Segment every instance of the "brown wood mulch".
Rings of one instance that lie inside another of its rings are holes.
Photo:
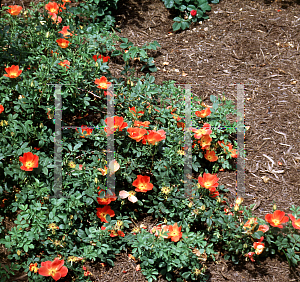
[[[136,45],[141,46],[145,43],[156,40],[162,46],[156,51],[151,51],[159,71],[153,74],[156,78],[155,83],[159,84],[167,80],[174,80],[178,83],[197,83],[192,88],[192,92],[201,97],[209,104],[209,95],[224,95],[228,99],[236,102],[237,92],[237,84],[244,83],[245,103],[245,124],[248,128],[245,138],[246,161],[245,166],[245,205],[255,204],[254,215],[264,218],[265,214],[272,212],[273,200],[279,209],[289,213],[289,207],[300,205],[300,183],[299,176],[300,168],[299,131],[300,105],[299,82],[300,72],[299,65],[300,45],[300,1],[281,1],[275,2],[264,0],[249,1],[243,0],[225,0],[218,4],[212,4],[212,11],[208,13],[211,19],[192,25],[188,31],[172,32],[173,16],[160,0],[127,0],[119,2],[119,7],[116,13],[118,24],[122,31],[120,35],[126,37]],[[282,281],[300,281],[300,268],[290,269],[288,263],[279,256],[265,259],[260,265],[248,262],[235,265],[220,258],[217,262],[207,263],[210,281],[257,281],[261,282]],[[93,281],[114,282],[126,281],[137,282],[146,282],[141,271],[135,271],[136,263],[128,258],[125,252],[116,257],[115,267],[102,267],[99,262],[88,265],[88,270],[92,272]],[[220,182],[235,195],[236,172],[219,172]],[[123,65],[112,59],[110,66],[113,75],[118,77]],[[11,1],[3,0],[3,4],[13,4],[28,5],[27,1]],[[141,218],[141,222],[147,225],[153,224],[154,218]],[[168,281],[159,276],[158,282]],[[2,263],[8,263],[6,259],[2,258]],[[18,281],[17,277],[10,281]]]

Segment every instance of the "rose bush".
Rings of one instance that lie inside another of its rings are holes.
[[[112,265],[116,254],[129,248],[149,282],[155,280],[160,273],[170,281],[194,280],[205,281],[205,262],[222,250],[225,259],[230,259],[235,263],[246,257],[254,261],[280,251],[284,252],[291,265],[295,265],[300,259],[298,255],[300,238],[299,231],[300,208],[292,207],[292,213],[287,216],[281,210],[268,214],[265,219],[253,218],[250,209],[242,206],[243,199],[239,196],[234,203],[225,195],[228,191],[218,184],[217,172],[222,169],[232,169],[238,154],[234,137],[236,124],[229,121],[226,116],[235,112],[232,103],[210,96],[212,106],[205,105],[200,99],[192,94],[191,122],[191,146],[184,144],[186,96],[190,94],[170,81],[156,86],[154,77],[148,73],[138,77],[132,75],[134,68],[132,61],[138,55],[143,65],[142,69],[156,70],[152,59],[147,56],[147,49],[155,49],[159,46],[157,42],[139,48],[113,32],[108,21],[79,22],[66,1],[39,3],[35,8],[23,10],[18,7],[3,7],[0,20],[0,105],[1,131],[0,164],[1,222],[8,211],[14,213],[15,225],[5,236],[1,225],[1,242],[8,250],[13,269],[27,272],[29,281],[56,281],[76,277],[76,281],[89,281],[92,274],[83,264],[87,261],[96,261]],[[55,103],[54,94],[57,90],[52,84],[62,84],[61,90],[62,108],[62,126],[70,127],[70,118],[74,116],[76,128],[64,129],[62,135],[62,186],[53,173],[59,164],[54,162],[55,124]],[[185,155],[190,149],[192,156],[192,194],[187,198],[184,176]],[[120,77],[112,77],[109,68],[110,61],[119,56],[124,62],[124,69]],[[146,214],[150,214],[160,222],[154,227],[135,224]],[[113,134],[115,159],[108,163],[107,141]],[[108,177],[115,177],[115,190],[107,189]],[[108,117],[108,105],[114,98],[114,113]],[[0,275],[7,276],[8,272],[0,270]],[[61,193],[59,198],[55,192],[58,188]],[[99,119],[90,119],[97,115]]]

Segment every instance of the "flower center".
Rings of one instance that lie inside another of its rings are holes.
[[[105,83],[100,83],[100,88],[103,89],[107,89],[107,84]]]
[[[279,225],[280,224],[280,220],[276,219],[273,219],[273,224],[275,225]]]
[[[146,186],[144,184],[140,184],[139,186],[140,190],[146,190]]]
[[[26,161],[25,166],[25,167],[30,168],[34,166],[34,162],[32,161]]]
[[[54,269],[53,269],[49,271],[49,275],[52,276],[54,276],[56,274],[56,270]]]
[[[179,233],[175,231],[171,231],[170,233],[169,231],[169,236],[177,236],[178,234]]]

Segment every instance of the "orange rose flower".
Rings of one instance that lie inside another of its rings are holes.
[[[97,217],[100,218],[101,222],[109,223],[108,222],[106,219],[106,216],[109,215],[110,217],[114,217],[115,215],[114,211],[110,208],[110,205],[109,207],[108,205],[103,208],[96,208],[97,210]]]
[[[56,13],[48,12],[48,15],[52,17],[50,18],[57,24],[62,22],[62,19],[59,15],[58,17]]]
[[[31,153],[32,152],[26,152],[28,153],[24,153],[23,156],[20,156],[19,159],[23,164],[20,168],[23,170],[28,171],[33,171],[33,168],[37,168],[38,166],[38,162],[39,158],[38,156]]]
[[[206,159],[211,162],[214,162],[218,160],[218,158],[215,154],[215,151],[212,151],[206,150],[206,154],[204,155],[205,159]]]
[[[64,61],[59,63],[60,66],[66,67],[66,69],[68,69],[70,65],[70,62],[68,60],[64,60]]]
[[[292,224],[295,229],[300,229],[300,219],[298,219],[296,220],[294,216],[292,214],[288,214],[288,215],[292,221]]]
[[[138,187],[134,190],[137,192],[144,192],[144,193],[153,189],[153,185],[154,184],[150,183],[150,178],[151,177],[147,176],[138,175],[136,180],[131,184],[136,187]]]
[[[218,187],[219,184],[217,183],[219,179],[215,173],[215,175],[208,173],[204,173],[202,178],[200,175],[198,178],[198,183],[204,188],[209,189],[213,187]]]
[[[274,227],[283,228],[283,225],[281,224],[288,222],[289,220],[289,219],[285,214],[283,211],[277,210],[272,214],[268,214],[265,216],[265,220],[272,226]]]
[[[50,276],[56,281],[63,277],[64,277],[67,275],[68,271],[67,267],[63,266],[64,262],[64,260],[61,260],[61,262],[58,258],[54,258],[56,259],[52,262],[52,261],[41,262],[41,266],[38,271],[39,274],[43,276]]]
[[[155,132],[159,134],[160,134],[163,139],[167,138],[166,137],[166,132],[162,129],[159,130]]]
[[[125,122],[123,117],[114,116],[114,118],[110,117],[109,117],[105,119],[105,123],[110,125],[114,124],[113,125],[109,130],[108,127],[103,128],[105,129],[103,130],[108,133],[108,135],[113,133],[114,132],[118,130],[121,131],[129,125]]]
[[[200,148],[203,149],[209,149],[211,144],[212,139],[209,135],[205,135],[203,136],[202,136],[200,140],[199,140],[202,147]]]
[[[97,200],[100,205],[109,205],[111,202],[116,200],[117,198],[115,194],[114,195],[104,198],[97,197]]]
[[[230,153],[232,158],[237,158],[238,155],[236,149],[233,149],[233,145],[231,143],[227,143],[225,146],[224,141],[219,141],[216,143],[218,143],[220,147],[222,147],[226,155],[227,154],[229,153],[226,151],[230,151],[228,152]]]
[[[182,238],[182,234],[181,229],[183,227],[178,227],[177,223],[176,223],[172,226],[173,225],[169,225],[168,230],[169,228],[169,232],[168,235],[170,239],[171,237],[171,241],[176,242],[177,242]]]
[[[108,56],[102,56],[101,53],[98,57],[98,59],[102,59],[104,63],[105,62],[109,62],[107,61],[111,58]],[[96,63],[97,61],[97,55],[94,55],[93,58]]]
[[[249,218],[251,219],[247,219],[249,220],[244,224],[243,229],[252,228],[252,225],[256,226],[258,224],[257,222],[257,218]]]
[[[209,116],[211,113],[210,108],[207,108],[201,111],[197,111],[195,112],[196,116],[203,118]]]
[[[258,223],[257,220],[257,218],[251,217],[253,218],[249,218],[242,228],[246,231],[242,233],[250,234],[253,234],[254,232],[254,230]]]
[[[148,121],[143,122],[139,121],[135,120],[137,121],[134,121],[134,127],[149,127],[150,122]]]
[[[206,123],[204,123],[203,128],[199,129],[192,128],[192,132],[196,133],[194,135],[194,136],[196,139],[200,139],[203,135],[210,135],[212,133],[210,124]]]
[[[10,67],[5,68],[5,71],[8,73],[3,75],[10,78],[17,78],[22,72],[22,70],[19,70],[19,66],[17,65],[13,65]]]
[[[129,137],[137,141],[138,142],[142,140],[144,136],[147,132],[147,130],[143,128],[128,128],[127,131],[130,134]]]
[[[150,144],[154,145],[158,144],[156,143],[165,139],[165,135],[164,137],[160,134],[159,133],[154,131],[155,130],[149,130],[148,132],[149,134],[144,136],[143,143],[144,145],[147,141]]]
[[[104,76],[103,76],[99,79],[97,79],[93,82],[99,86],[96,87],[102,89],[106,90],[110,87],[111,83],[112,82],[108,82],[106,77]],[[105,90],[104,93],[105,97],[107,94],[107,93]],[[108,95],[111,96],[111,94]]]
[[[61,31],[57,32],[60,33],[65,37],[68,36],[72,36],[73,34],[69,32],[68,33],[68,29],[71,27],[69,26],[64,26]]]
[[[269,226],[267,225],[259,225],[259,227],[257,231],[263,231],[261,232],[265,233],[269,230]]]
[[[56,41],[61,48],[67,48],[70,42],[68,40],[61,38],[57,40]]]
[[[264,243],[260,243],[263,241],[264,237],[261,237],[259,241],[258,242],[254,242],[253,244],[254,250],[255,248],[255,253],[256,255],[260,255],[263,251],[265,246]]]
[[[11,9],[7,10],[7,12],[14,16],[20,15],[18,14],[21,12],[22,8],[21,6],[15,5],[14,5],[7,6]]]
[[[39,268],[37,267],[37,263],[32,264],[34,263],[30,263],[29,268],[29,270],[35,273],[37,273]]]
[[[168,234],[169,230],[169,226],[160,224],[158,226],[154,226],[150,231],[151,234],[155,233],[153,234],[157,237],[161,236],[160,237],[167,239],[169,238]]]
[[[53,13],[57,14],[59,9],[59,7],[57,3],[55,2],[49,2],[49,3],[45,5],[45,9],[52,13]]]
[[[0,107],[0,115],[4,110],[4,108],[1,104]]]
[[[230,151],[232,159],[233,158],[237,158],[238,154],[235,148],[234,150],[232,150]]]

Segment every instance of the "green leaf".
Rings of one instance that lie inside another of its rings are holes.
[[[28,247],[31,249],[34,249],[36,247],[32,244],[31,243]]]
[[[171,281],[173,277],[172,274],[168,273],[166,275],[166,279],[169,281]]]
[[[167,9],[170,9],[174,7],[174,1],[172,0],[163,0],[164,4]]]
[[[224,256],[224,260],[229,260],[230,259],[230,255],[226,254]]]
[[[24,245],[23,249],[24,249],[25,252],[28,252],[28,245]]]
[[[75,151],[82,146],[82,143],[77,143],[74,147],[74,151]]]
[[[174,22],[176,23],[173,23],[172,27],[174,32],[175,31],[176,31],[180,29],[181,27],[181,23],[179,22]]]
[[[210,11],[211,9],[210,5],[207,3],[203,3],[205,4],[200,5],[200,7],[203,12]]]
[[[128,44],[124,43],[121,43],[120,46],[120,48],[124,49],[128,48]]]
[[[94,201],[93,198],[86,198],[86,203],[87,205],[91,205]]]
[[[45,166],[42,170],[42,172],[46,175],[48,175],[48,168],[46,167]]]
[[[182,18],[178,17],[176,17],[172,20],[176,22],[181,22]]]
[[[64,223],[67,223],[67,214],[58,214],[57,217],[63,220]]]
[[[181,276],[185,279],[188,279],[190,276],[190,272],[184,272],[184,274],[183,272]]]
[[[114,262],[110,259],[106,259],[107,263],[112,266],[114,266]]]
[[[184,30],[188,28],[189,27],[189,23],[185,21],[182,21],[181,24],[181,29]]]
[[[81,229],[79,229],[78,232],[78,237],[83,238],[87,237],[86,236],[85,232]]]
[[[183,12],[185,11],[187,7],[185,5],[181,5],[179,8],[180,11]]]
[[[188,11],[197,10],[197,8],[193,5],[188,5],[187,8]]]

